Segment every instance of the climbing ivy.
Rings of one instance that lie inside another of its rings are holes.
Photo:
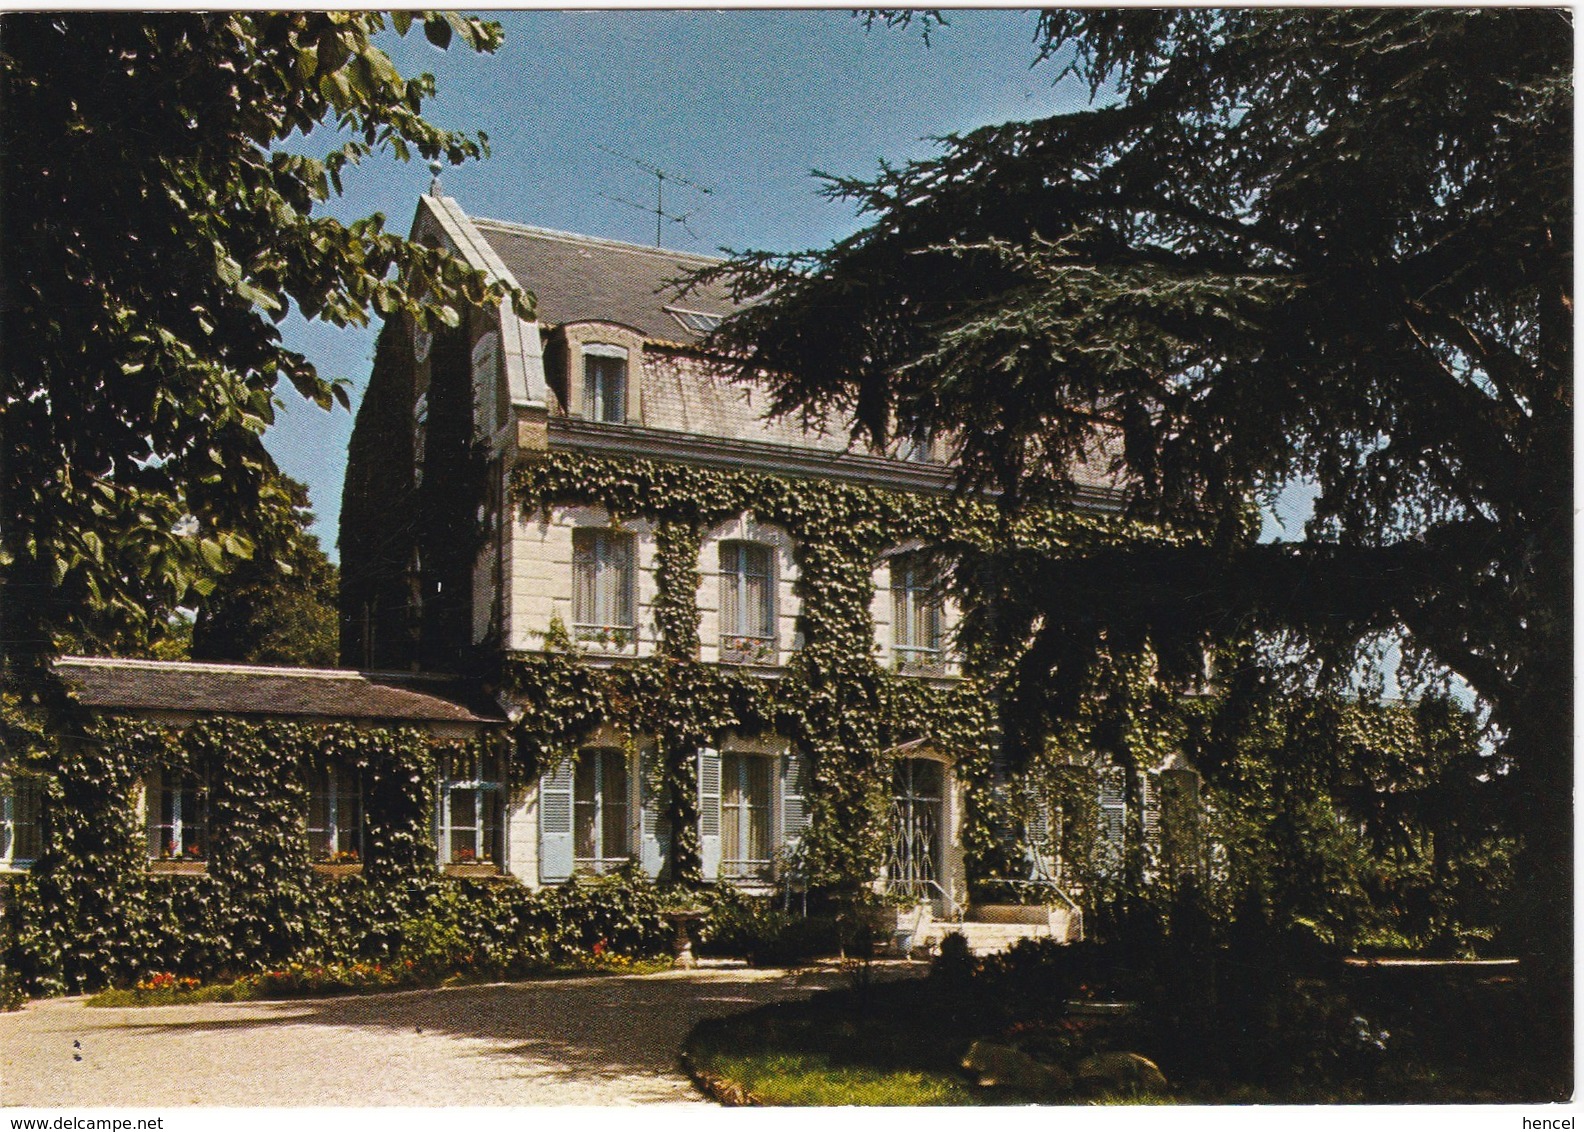
[[[582,661],[562,633],[553,633],[545,652],[517,655],[508,662],[507,690],[526,709],[516,726],[519,748],[548,763],[571,756],[580,737],[601,722],[654,740],[661,755],[666,823],[673,832],[670,871],[677,880],[697,880],[696,803],[692,761],[699,745],[719,745],[727,733],[783,735],[810,759],[810,828],[801,841],[805,874],[817,886],[851,891],[873,876],[884,851],[884,811],[889,775],[880,753],[902,742],[924,738],[956,756],[957,772],[972,788],[964,838],[971,870],[1004,870],[1008,815],[990,787],[993,757],[1000,739],[995,693],[1005,670],[985,663],[950,684],[899,675],[876,656],[871,611],[874,567],[885,551],[914,544],[935,549],[957,564],[957,581],[971,603],[976,560],[1009,544],[1050,552],[1136,538],[1147,529],[1118,516],[1079,512],[1008,516],[984,499],[649,461],[556,452],[518,469],[512,487],[522,509],[546,514],[557,505],[600,505],[617,521],[644,519],[655,523],[658,655],[597,668]],[[727,665],[703,665],[699,655],[698,558],[706,530],[745,513],[785,531],[793,539],[802,644],[783,673],[770,680]]]

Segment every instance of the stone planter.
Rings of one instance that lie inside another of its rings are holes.
[[[443,867],[444,875],[463,878],[492,878],[500,875],[500,868],[493,863],[479,862],[447,864]]]
[[[700,909],[677,909],[662,912],[662,915],[673,930],[673,968],[689,969],[697,967],[697,960],[693,954],[692,928],[706,917],[706,913]]]

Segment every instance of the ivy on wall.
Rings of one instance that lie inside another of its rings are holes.
[[[155,969],[188,970],[208,976],[247,971],[330,943],[325,911],[336,909],[335,884],[313,874],[306,837],[307,783],[328,764],[362,768],[367,785],[365,885],[383,911],[366,911],[364,918],[395,920],[436,874],[432,828],[436,743],[423,730],[210,719],[180,729],[140,720],[110,718],[86,722],[35,761],[47,784],[45,849],[29,875],[13,882],[6,904],[6,966],[44,993],[74,992],[130,980]],[[209,845],[204,876],[151,875],[140,802],[145,781],[152,772],[199,775],[210,784]]]
[[[553,453],[516,470],[512,487],[517,502],[529,514],[562,505],[600,505],[618,520],[645,518],[656,523],[657,655],[598,668],[582,662],[563,634],[553,633],[544,653],[522,654],[507,661],[506,689],[526,709],[516,728],[519,748],[543,766],[571,756],[581,736],[602,722],[654,740],[662,755],[667,825],[673,830],[671,876],[684,882],[697,880],[696,807],[691,763],[698,746],[718,746],[728,733],[783,735],[811,759],[808,798],[811,824],[801,843],[805,876],[816,886],[851,890],[869,880],[883,862],[889,769],[880,756],[890,747],[921,737],[956,756],[957,774],[970,788],[964,839],[971,873],[1002,874],[1015,866],[1004,837],[1011,821],[1004,799],[989,788],[1000,736],[995,707],[999,670],[989,665],[948,684],[898,675],[876,653],[871,613],[874,566],[889,549],[916,544],[937,549],[959,563],[958,579],[972,601],[971,560],[1006,544],[1049,552],[1134,538],[1145,529],[1120,517],[1073,512],[1009,518],[983,499],[573,453]],[[768,680],[728,666],[699,662],[698,553],[707,529],[744,513],[783,530],[793,539],[802,644],[780,677]]]

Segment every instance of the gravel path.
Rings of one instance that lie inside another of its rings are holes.
[[[682,1043],[697,1020],[808,993],[841,980],[839,973],[707,968],[644,976],[594,977],[304,1001],[139,1008],[87,1008],[82,999],[41,1001],[0,1017],[0,1105],[46,1107],[148,1106],[583,1105],[705,1103],[677,1066]]]

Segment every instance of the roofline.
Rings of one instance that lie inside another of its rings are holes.
[[[442,674],[313,668],[284,665],[265,665],[223,662],[80,656],[61,656],[54,662],[58,665],[77,665],[142,670],[277,676],[285,675],[308,679],[343,680],[351,679],[428,681],[441,683],[459,678]]]
[[[613,249],[646,254],[659,258],[674,260],[680,258],[711,264],[726,262],[723,258],[599,237],[484,217],[476,217],[469,215],[469,219],[476,225],[485,225],[523,234],[578,243],[599,245]]]

